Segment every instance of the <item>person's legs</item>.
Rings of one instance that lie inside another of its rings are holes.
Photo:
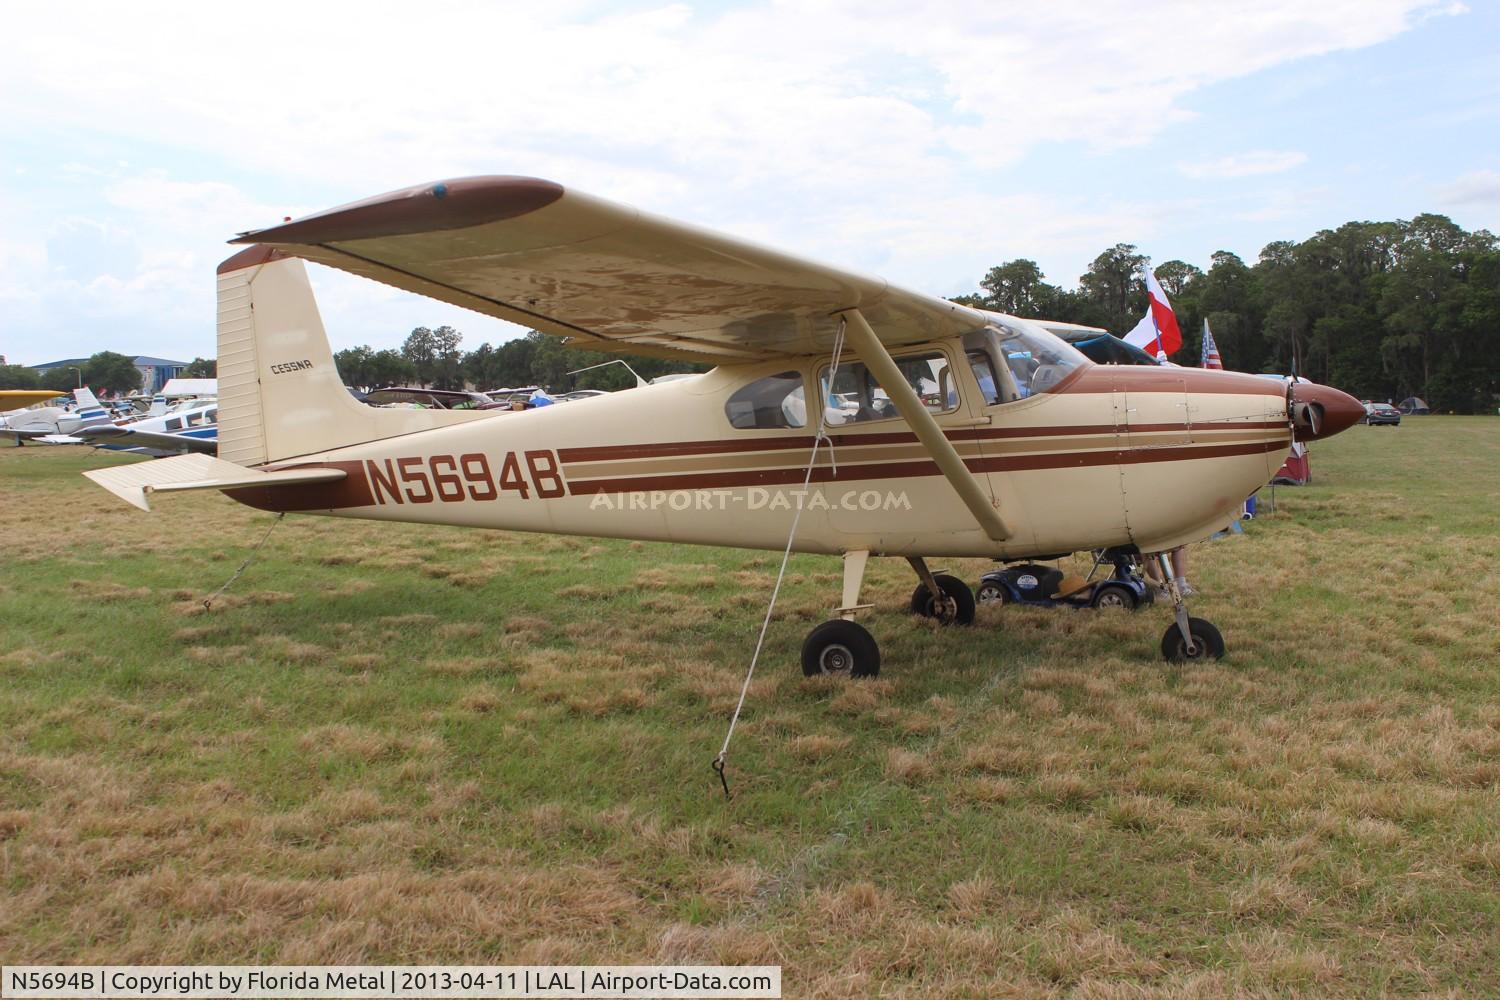
[[[1171,551],[1171,560],[1175,581],[1184,596],[1189,596],[1195,592],[1187,579],[1187,551],[1186,546],[1181,546]]]
[[[1155,555],[1146,555],[1142,560],[1144,572],[1156,597],[1163,598],[1167,596],[1166,582],[1159,567],[1159,561]]]

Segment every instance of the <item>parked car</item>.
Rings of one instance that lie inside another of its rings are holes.
[[[1397,408],[1387,403],[1373,403],[1365,403],[1366,415],[1362,422],[1372,425],[1389,425],[1396,426],[1400,424],[1402,414]]]

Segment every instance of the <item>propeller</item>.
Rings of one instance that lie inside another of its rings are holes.
[[[1300,383],[1295,375],[1287,380],[1286,398],[1287,414],[1293,426],[1295,440],[1311,439],[1318,437],[1322,424],[1322,408],[1316,403],[1300,401],[1297,397],[1297,390]]]
[[[1298,402],[1294,399],[1292,405],[1291,416],[1298,433],[1299,438],[1304,436],[1301,432],[1306,430],[1306,437],[1315,439],[1321,435],[1323,426],[1323,407],[1317,403],[1307,402]]]

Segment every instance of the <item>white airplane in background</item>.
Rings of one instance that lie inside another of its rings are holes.
[[[77,442],[91,444],[100,448],[159,457],[186,454],[217,454],[217,427],[218,401],[214,400],[194,400],[191,405],[170,410],[153,416],[147,416],[126,424],[99,424],[82,429],[76,433]]]
[[[0,435],[11,437],[18,445],[30,441],[48,444],[80,443],[68,436],[82,428],[110,423],[109,413],[86,386],[72,391],[75,403],[72,408],[57,406],[38,407],[7,413],[0,421]]]

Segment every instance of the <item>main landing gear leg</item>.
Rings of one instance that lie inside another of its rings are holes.
[[[1226,648],[1218,629],[1206,620],[1189,617],[1183,596],[1174,577],[1169,554],[1162,553],[1157,556],[1159,569],[1173,603],[1175,620],[1163,636],[1161,647],[1163,657],[1170,662],[1182,662],[1222,657]]]
[[[802,648],[802,666],[805,675],[839,674],[855,677],[871,677],[879,674],[880,656],[878,645],[870,632],[852,620],[854,615],[873,606],[859,604],[859,595],[869,555],[868,550],[857,550],[844,554],[843,606],[838,609],[839,618],[821,624],[809,634]]]
[[[967,584],[953,576],[941,574],[933,575],[922,557],[908,557],[908,561],[921,581],[912,596],[910,606],[912,613],[938,620],[942,624],[972,624],[975,612],[975,598]]]

